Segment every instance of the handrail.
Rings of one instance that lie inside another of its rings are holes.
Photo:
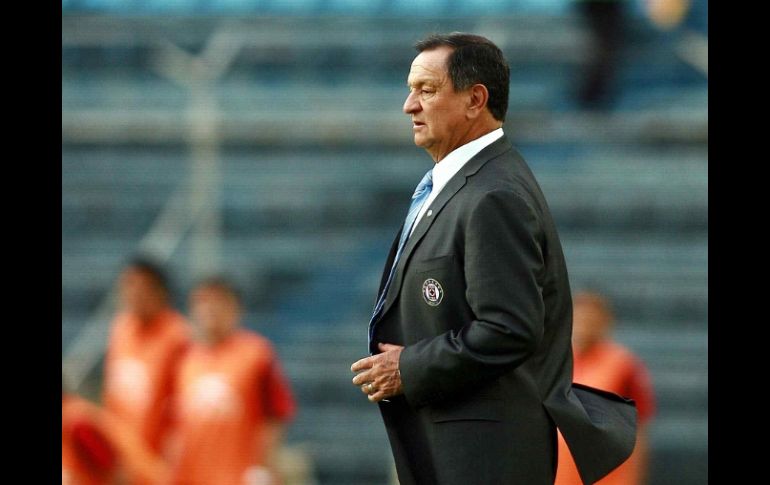
[[[683,36],[676,45],[676,53],[681,59],[692,66],[708,78],[708,37],[694,30],[689,30]]]

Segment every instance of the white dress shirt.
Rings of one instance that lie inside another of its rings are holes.
[[[433,185],[431,193],[421,208],[411,229],[410,236],[427,210],[446,184],[466,163],[483,149],[497,140],[502,137],[504,133],[502,128],[499,128],[457,148],[451,152],[443,159],[435,164],[432,175]]]

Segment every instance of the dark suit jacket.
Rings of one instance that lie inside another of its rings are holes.
[[[585,483],[593,483],[625,460],[634,447],[636,416],[633,401],[582,386],[573,387],[571,341],[572,304],[568,276],[560,242],[544,196],[526,163],[504,136],[478,153],[448,182],[414,230],[401,255],[382,312],[373,325],[372,353],[377,353],[377,341],[405,345],[399,361],[404,394],[380,404],[401,484],[479,485],[512,484],[530,485],[553,484],[556,465],[556,425],[565,437]],[[397,235],[383,274],[381,289],[388,275],[398,240]]]

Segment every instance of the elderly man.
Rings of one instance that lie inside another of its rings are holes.
[[[353,363],[354,383],[378,405],[385,423],[401,484],[480,485],[506,484],[541,485],[553,484],[557,460],[556,425],[560,428],[572,450],[584,481],[590,484],[627,458],[634,444],[635,410],[630,402],[617,396],[571,385],[572,376],[570,288],[560,242],[545,199],[530,169],[508,140],[502,129],[508,104],[509,68],[499,48],[486,38],[468,34],[433,35],[420,42],[408,76],[409,93],[402,110],[411,118],[415,144],[425,149],[436,163],[417,186],[403,227],[395,239],[384,270],[368,334],[370,356]],[[603,422],[599,427],[591,422],[594,417]]]

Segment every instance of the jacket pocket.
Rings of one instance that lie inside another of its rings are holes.
[[[475,398],[438,406],[434,405],[430,411],[431,418],[434,423],[453,421],[468,420],[502,421],[504,414],[504,402],[500,399]]]
[[[451,269],[454,264],[455,256],[452,254],[449,255],[441,256],[419,261],[415,261],[410,264],[410,271],[417,273],[422,273],[445,269]]]

